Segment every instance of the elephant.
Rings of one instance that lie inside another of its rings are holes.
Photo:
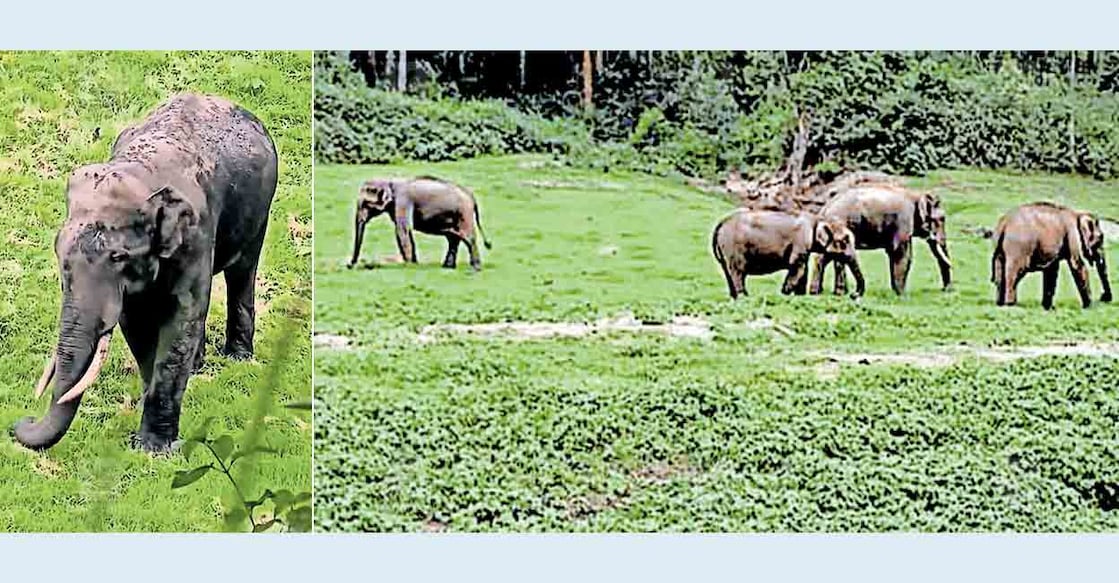
[[[54,381],[50,410],[39,421],[27,416],[13,427],[14,438],[25,447],[41,451],[58,443],[71,426],[85,390],[95,382],[108,353],[112,332],[118,324],[143,379],[143,410],[139,430],[132,434],[132,445],[153,453],[170,451],[178,437],[182,398],[189,378],[203,364],[206,324],[213,275],[224,271],[227,288],[228,315],[223,353],[235,359],[251,359],[255,326],[254,285],[272,200],[277,186],[278,155],[272,138],[254,114],[223,98],[185,93],[163,102],[140,123],[119,133],[107,162],[81,166],[70,174],[66,188],[67,214],[54,242],[61,278],[60,329],[57,344],[35,390],[37,397]]]
[[[470,265],[476,271],[481,269],[481,257],[476,241],[476,230],[489,250],[491,246],[482,229],[477,202],[472,192],[451,182],[429,176],[421,176],[410,179],[371,180],[364,182],[360,188],[355,214],[355,228],[353,254],[348,266],[352,268],[358,261],[366,224],[373,218],[383,213],[390,213],[394,219],[397,245],[404,261],[416,263],[417,259],[412,231],[413,227],[422,233],[445,236],[448,246],[442,266],[451,269],[455,268],[459,242],[465,243],[470,254]]]
[[[825,220],[843,220],[854,234],[858,249],[884,249],[889,259],[891,270],[891,287],[898,296],[904,293],[912,258],[911,242],[913,237],[924,238],[938,263],[943,289],[947,290],[951,284],[951,263],[946,242],[946,217],[939,198],[931,193],[920,193],[889,184],[871,184],[854,187],[835,196],[822,207],[819,213]],[[821,293],[824,273],[830,260],[827,256],[817,257],[811,293]],[[846,287],[845,271],[839,265],[835,275],[835,293],[843,293]]]
[[[1017,302],[1017,285],[1026,273],[1039,271],[1043,273],[1042,307],[1047,310],[1052,309],[1061,260],[1066,261],[1071,271],[1084,309],[1091,305],[1088,264],[1095,264],[1103,291],[1099,301],[1107,303],[1113,299],[1107,274],[1106,253],[1103,233],[1097,218],[1090,214],[1048,202],[1038,202],[1019,206],[1002,216],[996,226],[993,236],[995,243],[991,266],[991,280],[996,286],[996,304],[1000,306],[1013,305]]]
[[[784,270],[788,272],[780,292],[786,295],[793,294],[802,295],[806,294],[808,279],[808,263],[811,252],[823,254],[840,265],[850,268],[856,280],[857,290],[853,297],[860,297],[866,289],[857,258],[854,234],[840,221],[823,220],[809,213],[791,213],[780,211],[739,209],[724,219],[715,227],[712,237],[713,253],[724,274],[732,300],[745,293],[745,279],[746,275],[764,275]]]

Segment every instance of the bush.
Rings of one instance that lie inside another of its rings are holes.
[[[978,59],[966,53],[819,52],[815,53],[731,52],[663,52],[649,62],[622,57],[597,75],[594,111],[585,112],[571,89],[559,96],[513,95],[509,104],[499,100],[459,100],[440,95],[432,81],[422,88],[429,99],[370,89],[341,54],[321,53],[316,61],[316,150],[319,160],[344,163],[389,162],[405,159],[439,161],[493,154],[550,152],[577,166],[630,169],[650,173],[714,177],[733,167],[751,171],[777,167],[790,149],[797,115],[808,114],[810,122],[808,164],[829,160],[844,166],[919,175],[938,168],[980,167],[1038,171],[1079,172],[1102,178],[1119,177],[1119,96],[1085,84],[1073,88],[1061,75],[1022,71],[1011,57]]]

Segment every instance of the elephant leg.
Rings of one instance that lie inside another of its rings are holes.
[[[396,226],[396,238],[398,249],[402,258],[406,262],[417,263],[418,261],[415,249],[414,239],[411,227],[407,224],[406,220],[402,220],[398,219]]]
[[[746,295],[745,282],[745,274],[737,270],[728,267],[724,267],[724,274],[728,285],[730,297],[735,300],[741,295]]]
[[[842,262],[835,262],[835,277],[833,291],[833,295],[845,295],[847,292],[847,283],[846,268]]]
[[[808,265],[808,257],[794,262],[788,269],[787,274],[781,289],[781,293],[787,295],[797,292],[798,289],[804,287],[804,281],[807,277]]]
[[[447,251],[442,266],[444,268],[453,269],[456,268],[458,247],[460,243],[460,239],[457,235],[449,234],[446,237],[448,244]]]
[[[1003,285],[1004,291],[1002,305],[1012,306],[1017,304],[1017,287],[1020,281],[1025,274],[1027,265],[1026,260],[1012,257],[1006,257],[1003,262],[1004,266]]]
[[[470,265],[474,271],[479,271],[481,268],[481,264],[480,253],[474,233],[472,231],[462,238],[462,241],[466,244],[470,257]]]
[[[227,357],[238,360],[250,360],[254,353],[255,315],[255,283],[261,248],[264,240],[264,230],[260,234],[243,253],[239,260],[224,270],[227,290],[226,340],[222,351]]]
[[[899,296],[903,294],[905,290],[909,270],[911,265],[912,258],[911,245],[909,241],[897,245],[889,254],[889,258],[891,269],[891,286],[894,292]]]
[[[821,254],[822,255],[817,255],[814,261],[814,269],[812,277],[812,280],[809,291],[813,295],[817,295],[821,293],[822,289],[824,275],[824,271],[830,260]]]
[[[1053,301],[1057,286],[1059,271],[1059,262],[1054,262],[1043,270],[1043,284],[1042,305],[1044,309],[1049,310],[1053,308]]]
[[[122,334],[136,361],[144,387],[149,386],[152,377],[160,326],[166,315],[165,307],[149,295],[143,295],[127,298],[119,323]]]
[[[996,285],[996,305],[1000,306],[1004,305],[1006,290],[1006,275],[1005,266],[1006,262],[1005,257],[1002,253],[997,252],[992,256],[991,277],[991,281]]]
[[[182,398],[191,373],[193,361],[197,353],[198,342],[204,331],[210,286],[211,261],[206,261],[204,275],[190,285],[190,289],[180,293],[175,312],[160,326],[151,379],[145,388],[140,428],[134,439],[136,445],[148,452],[162,452],[170,450],[174,442],[178,437]]]
[[[1080,296],[1083,308],[1088,308],[1091,304],[1091,297],[1089,275],[1089,270],[1082,260],[1078,261],[1070,257],[1068,260],[1068,264],[1072,273],[1078,292]]]

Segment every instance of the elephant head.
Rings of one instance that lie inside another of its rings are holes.
[[[351,267],[357,263],[364,234],[365,227],[369,220],[386,212],[393,212],[394,208],[393,186],[391,181],[379,180],[371,180],[363,183],[359,190],[359,194],[355,211],[354,228],[354,244],[352,258],[349,264]]]
[[[914,226],[914,235],[929,240],[931,250],[939,261],[946,265],[951,265],[947,246],[946,227],[946,215],[939,198],[932,193],[923,193],[917,198],[916,203]]]
[[[843,219],[820,219],[816,224],[814,234],[814,249],[829,258],[850,269],[856,280],[857,286],[856,295],[861,296],[865,291],[865,284],[857,258],[856,237]]]
[[[1098,219],[1089,213],[1079,213],[1077,220],[1077,228],[1085,260],[1096,266],[1103,290],[1101,301],[1110,302],[1112,298],[1107,272],[1106,252],[1103,232]]]
[[[74,419],[83,393],[96,379],[107,355],[112,332],[119,320],[126,295],[141,291],[157,277],[161,260],[171,257],[189,238],[191,229],[197,225],[197,214],[189,201],[170,187],[153,190],[123,171],[109,169],[105,164],[79,168],[70,178],[67,190],[68,208],[67,219],[56,236],[55,249],[60,271],[62,298],[58,342],[35,390],[38,397],[54,381],[51,405],[46,415],[37,421],[29,417],[17,422],[13,435],[24,446],[34,449],[48,449],[63,437]]]

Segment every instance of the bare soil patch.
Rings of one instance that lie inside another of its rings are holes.
[[[313,337],[313,346],[317,348],[325,348],[339,350],[343,350],[349,348],[351,341],[348,337],[333,334],[321,333],[316,333]]]
[[[1076,356],[1119,357],[1119,343],[1074,342],[1068,343],[1034,346],[1002,347],[998,348],[959,346],[947,347],[939,351],[876,353],[815,352],[811,356],[822,357],[826,361],[814,367],[819,377],[830,379],[836,378],[843,366],[858,365],[899,365],[929,368],[950,366],[969,357],[976,357],[997,362],[1007,362],[1027,358],[1035,358],[1054,355],[1059,356]]]
[[[535,322],[509,322],[474,324],[441,324],[425,326],[416,337],[422,343],[434,342],[449,335],[469,335],[486,338],[504,338],[520,340],[543,339],[562,337],[584,337],[589,335],[616,332],[641,333],[656,333],[670,336],[708,340],[714,337],[714,332],[707,320],[689,316],[678,316],[666,323],[643,322],[629,313],[612,318],[604,318],[591,323]]]

